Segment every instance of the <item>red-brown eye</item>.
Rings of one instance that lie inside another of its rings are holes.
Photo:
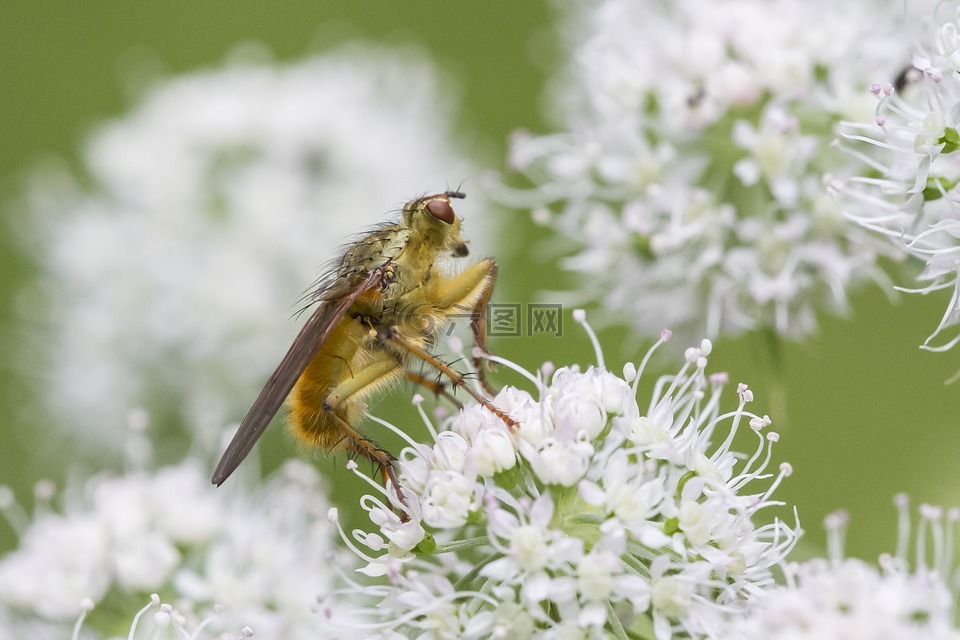
[[[426,204],[427,211],[436,218],[448,224],[452,224],[455,219],[455,214],[450,204],[445,200],[432,200]]]

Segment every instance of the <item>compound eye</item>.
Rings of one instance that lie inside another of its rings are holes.
[[[426,205],[427,211],[436,218],[448,224],[452,224],[455,220],[455,214],[451,206],[448,201],[439,199],[429,201]]]

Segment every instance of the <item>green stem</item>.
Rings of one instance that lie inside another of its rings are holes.
[[[770,413],[779,431],[783,432],[788,424],[787,397],[786,387],[784,383],[786,376],[785,371],[786,365],[783,353],[783,344],[781,338],[771,328],[767,327],[763,330],[764,339],[767,355],[766,361],[770,372],[768,377],[769,383],[768,388]]]
[[[482,536],[453,542],[441,545],[437,545],[434,551],[434,554],[456,552],[481,546],[489,541],[487,536]]]
[[[479,573],[485,566],[500,556],[500,553],[494,552],[483,559],[474,566],[454,584],[454,589],[458,591],[465,588]]]
[[[625,629],[616,613],[610,600],[606,600],[605,603],[607,611],[607,619],[614,637],[615,637],[619,640],[629,640]]]

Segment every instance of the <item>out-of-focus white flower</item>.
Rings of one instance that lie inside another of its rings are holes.
[[[879,254],[896,252],[845,219],[821,182],[826,171],[841,175],[859,168],[842,166],[843,155],[830,148],[838,121],[869,112],[870,102],[861,94],[877,76],[893,78],[905,62],[907,37],[894,29],[902,18],[902,3],[783,0],[683,0],[676,2],[603,0],[570,4],[571,64],[554,88],[561,132],[546,136],[516,135],[510,164],[533,183],[532,190],[503,193],[505,201],[534,208],[535,217],[571,240],[573,253],[564,264],[582,277],[583,286],[569,298],[599,302],[618,319],[652,336],[664,325],[690,334],[714,336],[764,328],[786,337],[799,337],[815,329],[818,309],[845,310],[849,290],[869,280],[885,280],[876,263]]]
[[[830,560],[817,559],[800,564],[789,563],[786,567],[788,586],[768,590],[745,616],[733,616],[724,631],[724,637],[748,640],[786,639],[795,640],[840,640],[850,638],[881,640],[913,640],[919,638],[935,640],[957,640],[960,636],[955,623],[954,608],[956,584],[953,580],[952,536],[949,532],[960,518],[960,512],[952,511],[944,518],[942,510],[925,505],[920,508],[921,520],[917,532],[917,567],[911,572],[906,555],[910,530],[906,498],[898,495],[901,523],[897,556],[886,554],[880,557],[879,568],[859,560],[843,558],[841,543],[846,523],[845,513],[830,514],[827,522],[832,547]],[[927,529],[934,544],[930,557],[926,556]]]
[[[843,180],[833,180],[831,185],[847,215],[865,228],[891,239],[891,245],[920,257],[927,265],[919,277],[921,285],[912,292],[927,293],[944,290],[951,292],[948,304],[938,326],[924,343],[924,347],[936,351],[948,350],[960,342],[960,333],[952,336],[943,335],[944,331],[960,323],[960,198],[957,187],[960,182],[960,85],[960,35],[960,2],[940,2],[933,17],[904,27],[915,32],[916,45],[908,67],[897,84],[879,80],[870,88],[876,99],[876,110],[870,116],[844,123],[843,130],[847,150],[854,156],[868,160],[869,164],[859,176]]]
[[[534,394],[506,387],[492,402],[521,423],[515,433],[489,411],[471,404],[447,421],[432,446],[413,443],[400,454],[399,469],[404,503],[384,491],[361,501],[375,528],[341,535],[366,564],[363,574],[387,577],[388,584],[354,585],[339,596],[373,598],[373,602],[356,610],[362,621],[355,632],[366,637],[475,638],[626,638],[628,629],[659,640],[707,635],[727,612],[737,610],[772,582],[771,567],[780,563],[795,543],[796,532],[779,520],[760,526],[754,520],[760,510],[777,503],[770,496],[791,468],[784,464],[775,476],[767,471],[774,434],[761,432],[771,421],[745,409],[753,394],[741,384],[737,408],[726,411],[719,406],[726,376],[705,374],[710,342],[688,351],[679,373],[656,380],[646,406],[637,403],[641,375],[633,365],[626,365],[623,378],[598,367],[557,369],[549,381],[516,368],[537,386]],[[739,428],[753,428],[759,443],[753,455],[741,456],[730,447]],[[539,428],[524,432],[523,422],[537,416]],[[393,542],[404,527],[409,534],[400,545]],[[496,448],[498,464],[488,464],[491,448]]]
[[[450,91],[426,59],[413,51],[353,47],[292,65],[231,64],[222,68],[170,79],[152,88],[131,112],[95,131],[84,151],[90,187],[81,187],[65,175],[38,175],[30,204],[43,223],[32,231],[44,270],[52,333],[34,341],[48,346],[47,397],[56,403],[57,421],[99,448],[117,441],[103,426],[121,423],[129,407],[144,406],[158,421],[208,425],[211,436],[219,436],[219,425],[241,416],[297,331],[297,300],[322,271],[321,267],[351,236],[385,220],[410,196],[456,186],[476,173],[453,144]],[[473,193],[460,209],[469,238],[482,248],[483,218]]]
[[[194,616],[187,617],[171,604],[162,602],[158,594],[151,594],[149,603],[133,614],[126,637],[132,640],[139,638],[149,638],[153,640],[182,640],[186,638],[193,640],[202,640],[213,637],[212,630],[215,626],[220,607],[216,607],[211,616],[199,621],[193,620]],[[81,606],[82,610],[73,628],[72,640],[77,640],[104,636],[90,634],[89,630],[84,628],[86,617],[95,607],[93,600],[86,599]],[[247,626],[235,630],[235,633],[227,632],[217,633],[216,640],[240,640],[254,636],[253,630]],[[24,627],[20,626],[17,631],[22,637],[39,638],[43,639],[48,637],[63,638],[62,629],[59,635],[26,635]],[[48,630],[53,631],[55,627],[49,626]]]
[[[128,621],[126,609],[154,591],[174,600],[181,625],[194,628],[216,608],[219,613],[205,624],[210,630],[237,633],[246,625],[254,629],[258,636],[297,639],[329,637],[328,620],[314,611],[315,600],[333,586],[331,528],[325,517],[327,509],[316,470],[301,462],[291,461],[251,493],[216,491],[201,466],[191,460],[150,473],[144,471],[100,476],[65,491],[63,511],[42,508],[20,536],[19,548],[0,559],[0,613],[14,630],[41,629],[60,630],[56,637],[66,638],[86,599],[98,605],[85,626],[103,630]]]

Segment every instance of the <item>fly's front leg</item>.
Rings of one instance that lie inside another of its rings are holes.
[[[475,341],[475,347],[481,352],[473,357],[474,364],[481,385],[488,394],[495,395],[497,391],[489,383],[486,378],[486,368],[492,369],[495,363],[481,356],[491,354],[486,346],[487,326],[487,309],[493,290],[498,270],[496,263],[489,259],[479,264],[489,263],[488,276],[485,280],[486,284],[479,299],[474,308],[471,323],[471,327]]]
[[[490,353],[486,345],[487,323],[487,307],[493,291],[498,269],[496,263],[491,259],[486,259],[473,265],[458,275],[445,279],[438,287],[438,300],[436,306],[441,311],[452,309],[470,313],[472,330],[476,349],[480,352],[473,359],[479,382],[486,393],[492,396],[497,392],[486,379],[486,368],[491,367],[491,362],[481,356]]]

